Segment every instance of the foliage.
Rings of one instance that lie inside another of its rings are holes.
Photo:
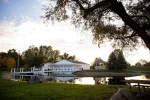
[[[10,69],[15,67],[16,63],[14,58],[10,58],[10,56],[7,60],[7,66],[9,71]]]
[[[18,59],[18,54],[15,49],[9,49],[7,53],[7,57],[8,56],[15,59],[16,63],[17,63]]]
[[[128,0],[128,2],[125,0],[50,0],[50,4],[44,6],[45,11],[45,15],[41,17],[43,17],[45,22],[49,20],[53,22],[57,21],[61,21],[69,19],[71,19],[72,23],[77,27],[81,27],[82,26],[84,30],[92,30],[94,39],[93,37],[94,42],[100,44],[106,41],[106,39],[113,42],[113,46],[128,47],[132,48],[133,47],[137,46],[139,44],[144,44],[141,42],[144,42],[146,46],[150,49],[150,12],[149,14],[150,8],[150,0],[139,0],[136,2],[133,0]],[[122,24],[117,24],[120,23]]]
[[[123,69],[126,69],[128,65],[125,59],[122,51],[120,51],[117,58],[117,69],[121,69],[119,70]]]
[[[142,59],[138,61],[135,65],[136,66],[147,66],[148,62],[146,60]]]
[[[0,67],[3,68],[7,68],[7,57],[0,57]]]
[[[116,56],[114,52],[112,52],[109,57],[108,60],[107,68],[110,70],[116,70],[117,68],[117,60]]]
[[[67,53],[63,53],[65,54],[59,56],[62,61],[64,59],[69,60],[73,60],[73,61],[77,60],[75,55],[71,56]]]
[[[125,59],[122,51],[118,49],[115,49],[110,55],[108,59],[107,68],[110,70],[118,70],[127,69],[125,68],[129,65],[128,64]]]
[[[34,46],[33,44],[32,46],[30,46],[27,50],[23,52],[23,58],[24,58],[27,65],[31,67],[32,66],[37,66],[43,63],[48,62],[54,62],[58,61],[59,55],[59,50],[53,50],[51,46],[40,46],[39,48]]]
[[[144,66],[150,66],[150,61],[146,63],[145,62]]]
[[[54,49],[50,46],[45,46],[41,45],[40,47],[37,47],[33,45],[31,46],[29,46],[29,48],[23,52],[21,54],[17,53],[15,49],[9,49],[7,53],[3,52],[0,52],[0,68],[10,68],[17,67],[18,61],[19,59],[19,67],[29,68],[35,66],[37,67],[44,63],[48,62],[52,62],[53,63],[58,62],[58,61],[63,59],[72,60],[76,60],[76,56],[75,55],[71,56],[67,53],[64,53],[64,55],[60,55],[60,51],[58,50],[52,50]]]

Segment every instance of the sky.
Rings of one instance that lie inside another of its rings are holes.
[[[110,43],[108,42],[107,42],[103,44],[99,47],[95,44],[92,43],[92,35],[93,34],[88,31],[83,33],[80,29],[76,29],[69,21],[61,22],[56,22],[53,26],[51,23],[47,24],[43,23],[43,19],[41,19],[41,16],[44,15],[44,10],[42,10],[42,5],[47,4],[47,0],[0,0],[0,52],[6,52],[10,49],[16,49],[16,51],[18,51],[22,52],[27,49],[28,49],[29,46],[34,45],[38,47],[42,45],[52,46],[53,49],[58,49],[62,55],[65,52],[70,54],[71,55],[76,55],[77,59],[84,62],[89,63],[93,62],[96,57],[100,57],[101,58],[105,61],[107,61],[109,55],[113,50]],[[139,49],[131,52],[125,52],[124,54],[126,59],[129,63],[134,64],[141,59],[145,60],[150,61],[150,54],[149,50],[141,46]]]

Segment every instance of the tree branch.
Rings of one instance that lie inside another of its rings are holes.
[[[148,16],[138,15],[136,16],[131,16],[132,18],[135,17],[143,17],[150,21],[150,18]]]
[[[110,0],[104,0],[106,1],[102,1],[96,4],[92,7],[87,9],[85,9],[84,14],[84,16],[82,17],[86,18],[89,13],[94,11],[95,9],[104,7],[108,6],[108,1]]]
[[[150,23],[144,25],[141,27],[145,30],[148,30],[146,29],[150,28]]]
[[[134,32],[131,34],[132,35],[121,37],[122,38],[117,37],[116,39],[126,39],[124,38],[128,39],[126,38],[131,39],[133,37],[138,36],[138,34]]]
[[[81,4],[79,1],[80,0],[72,0],[74,1],[78,4],[81,10],[85,11],[85,9]]]

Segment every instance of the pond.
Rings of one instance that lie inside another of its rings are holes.
[[[147,79],[145,75],[142,75],[140,76],[124,77],[85,77],[69,76],[64,76],[66,77],[62,76],[39,76],[47,82],[51,82],[62,83],[75,84],[88,85],[103,84],[127,84],[125,83],[120,82],[120,80],[131,80],[129,79],[136,80],[150,80],[148,77]],[[29,80],[33,79],[33,76],[34,76],[34,80],[35,78],[35,76],[33,75],[20,75],[15,75],[13,80],[22,81],[31,81]]]

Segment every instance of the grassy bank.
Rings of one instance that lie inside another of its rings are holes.
[[[145,66],[147,67],[142,66],[138,67],[132,66],[134,67],[127,67],[126,71],[127,69],[127,71],[140,72],[150,72],[150,66]]]
[[[88,72],[109,72],[120,73],[124,72],[129,73],[133,72],[131,73],[140,72],[149,72],[150,74],[150,66],[145,66],[147,67],[142,66],[136,67],[137,66],[130,67],[132,66],[128,67],[126,68],[128,69],[120,70],[121,71],[116,70],[118,71],[105,69],[97,70],[92,69],[90,70],[85,70]]]
[[[96,70],[93,69],[89,70],[85,70],[88,72],[110,72],[119,73],[126,72],[124,73],[129,73],[133,72],[134,74],[134,71],[132,70],[125,70],[127,69],[123,70],[112,70],[104,69]]]
[[[103,85],[83,85],[69,84],[51,83],[45,83],[33,84],[29,84],[26,82],[16,82],[2,79],[1,76],[2,76],[2,72],[0,72],[0,100],[108,100],[107,98],[111,97],[116,91],[116,88],[122,87],[126,87],[125,86]]]

